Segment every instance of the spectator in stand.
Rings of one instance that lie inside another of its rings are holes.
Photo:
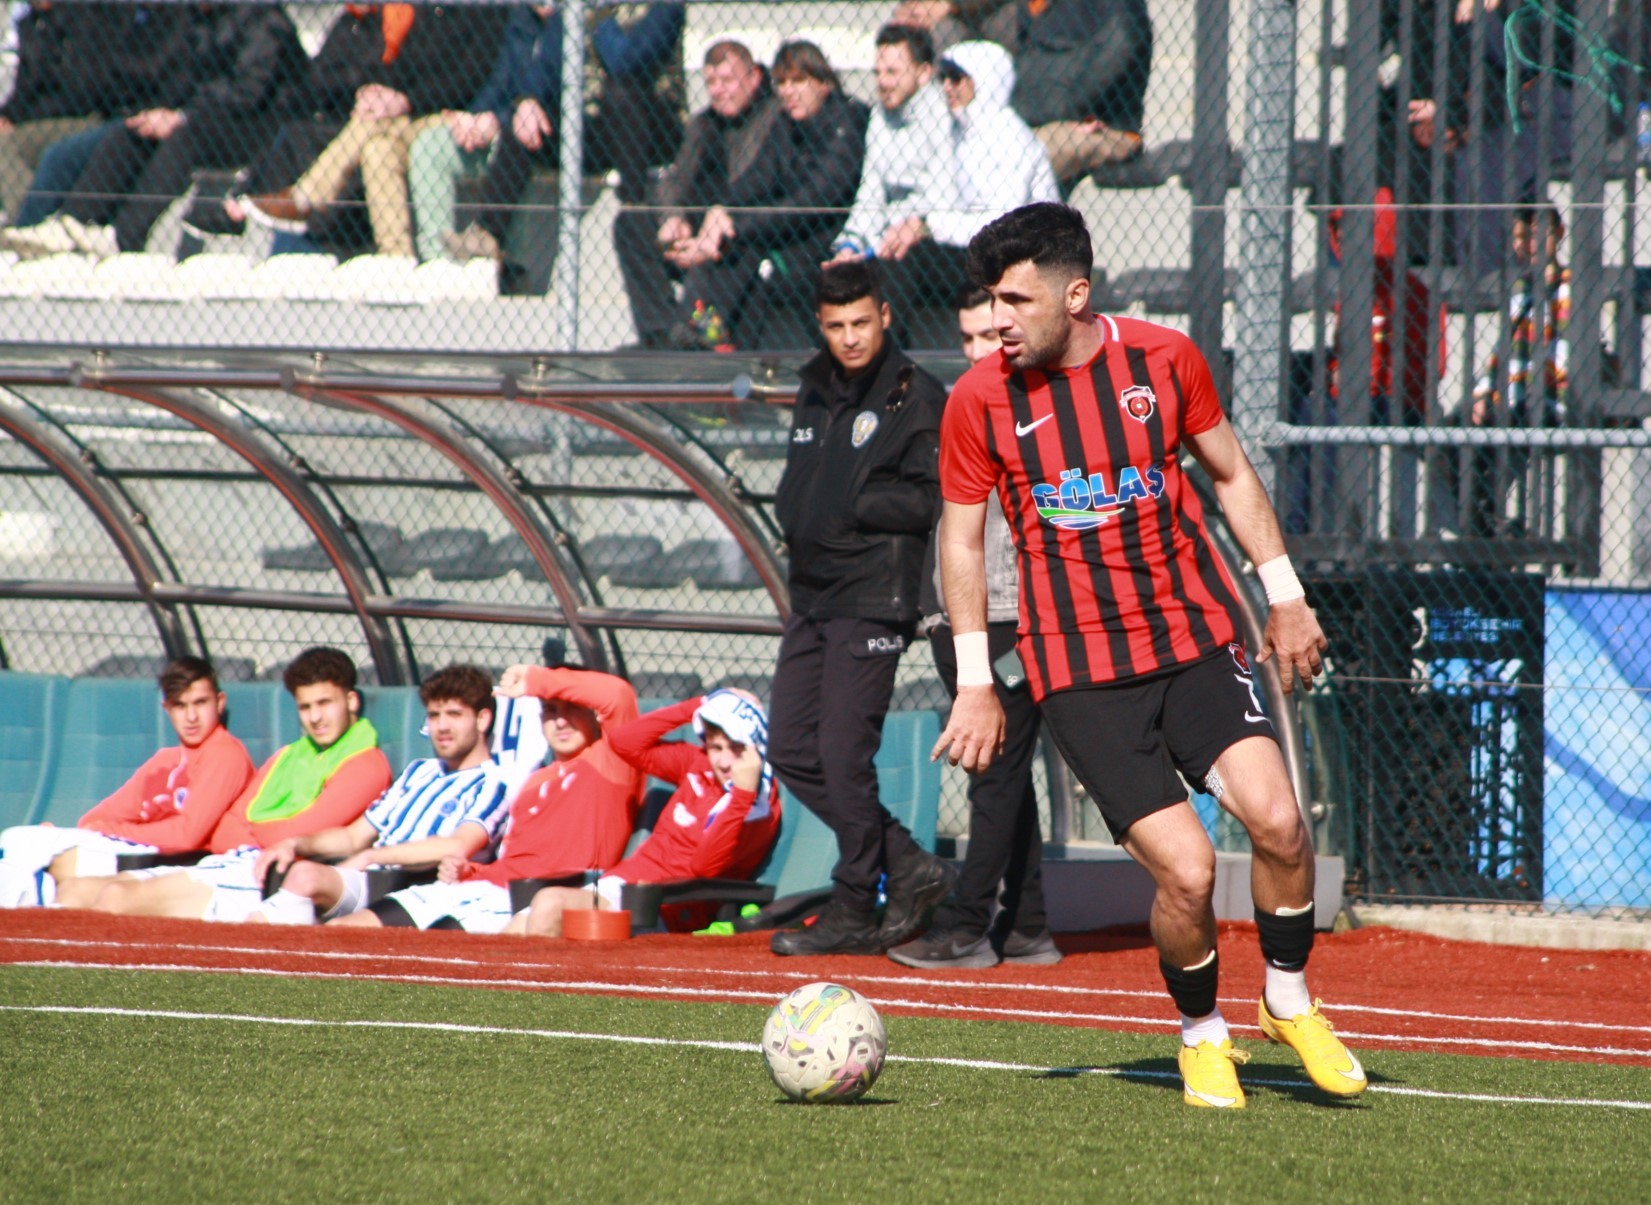
[[[445,123],[444,112],[468,104],[491,73],[509,10],[501,6],[410,6],[397,55],[374,80],[357,90],[350,120],[289,189],[247,197],[242,203],[249,218],[287,232],[308,234],[311,219],[342,200],[359,172],[377,252],[384,255],[412,258],[414,250],[407,181],[410,146],[426,130]],[[390,50],[391,27],[385,26],[386,54]]]
[[[987,635],[994,690],[1005,717],[1003,748],[986,770],[969,778],[969,843],[957,884],[925,933],[887,951],[890,958],[901,965],[929,969],[987,968],[1001,961],[1022,965],[1051,965],[1063,958],[1049,933],[1041,875],[1042,840],[1033,770],[1041,718],[1016,654],[1019,599],[1018,553],[999,498],[994,493],[988,501],[984,539]],[[944,606],[937,555],[938,532],[931,542],[923,588],[926,635],[947,692],[956,699],[957,667],[951,623]],[[958,329],[965,357],[972,365],[1001,353],[1001,337],[994,323],[991,297],[982,287],[970,284],[960,290],[957,301]],[[993,905],[1002,900],[995,918]]]
[[[1496,351],[1489,356],[1475,385],[1467,422],[1474,427],[1553,427],[1567,425],[1571,274],[1560,258],[1566,228],[1557,207],[1550,206],[1520,208],[1512,223],[1512,251],[1520,271],[1507,307],[1508,359],[1505,370]],[[1522,519],[1504,515],[1504,501],[1513,483],[1523,476],[1531,454],[1525,449],[1476,448],[1466,453],[1469,477],[1464,533],[1481,537],[1502,534],[1523,534]],[[1458,499],[1458,484],[1451,480],[1447,507]]]
[[[868,107],[844,94],[839,78],[822,51],[812,42],[794,41],[780,46],[771,73],[782,117],[772,127],[769,144],[750,169],[728,184],[724,202],[707,210],[693,249],[678,262],[690,262],[671,342],[680,346],[711,348],[700,332],[718,326],[732,333],[729,341],[752,347],[749,332],[761,325],[746,311],[759,279],[790,280],[795,288],[811,285],[816,269],[856,192],[865,152]],[[764,298],[764,307],[781,301],[778,287]]]
[[[510,885],[513,880],[559,876],[614,865],[620,860],[639,813],[645,778],[616,754],[604,733],[638,718],[635,691],[622,679],[596,671],[515,665],[505,671],[497,691],[508,699],[532,695],[541,700],[545,736],[556,760],[529,778],[513,801],[496,860],[486,864],[451,855],[441,860],[437,883],[400,890],[355,913],[329,923],[352,926],[457,927],[480,933],[524,932],[527,909],[513,922]]]
[[[491,681],[483,671],[472,665],[452,665],[426,678],[419,690],[426,709],[426,728],[436,757],[413,760],[384,794],[354,822],[283,840],[265,848],[252,866],[244,866],[246,886],[264,888],[268,899],[246,919],[286,924],[315,924],[318,914],[327,919],[353,914],[368,905],[370,870],[376,867],[433,866],[449,855],[468,859],[490,845],[506,814],[510,796],[507,782],[489,749],[489,731],[494,718]],[[269,893],[270,875],[278,876],[279,888]]]
[[[488,81],[466,109],[444,112],[442,124],[421,132],[412,145],[409,170],[417,253],[423,261],[439,258],[444,252],[461,263],[476,257],[502,262],[504,241],[514,209],[536,167],[556,168],[562,68],[561,20],[552,4],[516,8],[506,26],[499,55]],[[455,232],[455,179],[483,173],[481,214],[461,232]]]
[[[749,880],[773,845],[781,820],[778,786],[766,758],[767,717],[759,702],[746,692],[722,689],[657,710],[614,730],[608,737],[614,752],[640,772],[676,786],[651,835],[636,852],[608,870],[594,885],[596,908],[621,911],[624,885],[724,877]],[[561,937],[564,909],[592,907],[593,891],[550,886],[535,893],[525,927],[530,935]],[[679,932],[700,928],[714,918],[715,905],[685,904],[662,907],[660,917],[668,930]],[[666,734],[691,721],[701,744],[665,740]]]
[[[1151,68],[1153,33],[1146,0],[904,0],[895,10],[894,21],[931,30],[942,48],[975,37],[1002,43],[1013,54],[1018,78],[1011,104],[1044,144],[1061,187],[1069,189],[1086,174],[1107,163],[1129,160],[1141,152],[1145,95]]]
[[[305,104],[308,61],[289,16],[276,6],[208,5],[195,12],[189,33],[190,53],[184,65],[176,65],[175,101],[138,112],[103,136],[60,211],[37,225],[7,230],[0,240],[25,257],[77,251],[102,259],[124,251],[143,251],[152,227],[175,198],[188,191],[196,166],[225,167],[241,164]]]
[[[41,154],[54,142],[102,125],[95,84],[97,78],[90,24],[84,18],[92,14],[94,5],[28,4],[22,16],[15,20],[17,39],[16,73],[11,94],[0,110],[0,210],[6,218],[16,216]]]
[[[986,41],[967,41],[954,46],[941,63],[938,72],[952,117],[953,158],[957,173],[958,209],[931,212],[925,221],[926,235],[944,247],[955,248],[960,271],[970,237],[991,221],[1027,203],[1060,200],[1059,189],[1043,144],[1008,105],[1017,78],[1012,59],[1000,45]]]
[[[346,126],[368,85],[392,80],[403,53],[421,54],[421,43],[444,37],[446,10],[424,9],[422,22],[413,4],[349,5],[339,10],[309,68],[307,109],[300,118],[287,123],[232,184],[228,196],[203,196],[193,204],[185,223],[199,235],[242,234],[245,228],[244,196],[270,194],[290,186]],[[365,220],[356,206],[362,200],[359,180],[352,182],[327,221],[318,219],[310,233],[316,241],[354,246],[368,237]]]
[[[123,786],[84,815],[74,828],[45,825],[19,826],[0,832],[0,907],[49,905],[56,900],[59,886],[82,876],[114,875],[119,855],[133,853],[177,853],[202,849],[216,824],[254,774],[245,746],[224,727],[225,699],[211,664],[197,657],[183,657],[170,662],[158,677],[163,709],[179,738],[179,745],[162,749],[141,766]]]
[[[865,163],[853,207],[834,248],[831,264],[873,258],[880,260],[884,286],[893,312],[903,324],[916,305],[950,287],[962,274],[963,250],[924,237],[929,214],[955,211],[959,205],[952,122],[942,90],[933,82],[935,63],[933,43],[926,31],[908,25],[885,25],[877,34],[876,75],[879,106],[870,117]]]
[[[597,5],[588,10],[589,35],[584,78],[584,169],[587,176],[618,172],[617,199],[626,207],[644,202],[652,170],[671,161],[682,143],[686,110],[686,81],[681,43],[687,18],[682,0],[661,0],[657,3]]]
[[[59,897],[59,903],[123,914],[242,921],[259,905],[261,892],[249,876],[261,849],[284,840],[351,823],[391,784],[392,774],[371,721],[359,716],[360,699],[355,689],[357,668],[346,654],[331,647],[311,647],[294,659],[283,675],[283,683],[294,699],[304,736],[272,755],[216,825],[206,843],[213,854],[192,867],[166,867],[121,873],[113,878],[77,878]]]
[[[640,344],[644,348],[670,347],[674,309],[672,281],[709,261],[708,246],[720,246],[725,236],[726,213],[716,218],[712,213],[760,162],[781,114],[766,72],[742,43],[724,39],[711,45],[704,56],[703,75],[709,96],[709,107],[694,116],[674,162],[661,178],[656,200],[659,211],[627,208],[616,220],[615,244]],[[722,315],[705,315],[689,346],[727,342]]]
[[[183,4],[33,4],[19,24],[18,72],[11,98],[0,112],[0,202],[15,226],[35,226],[57,210],[86,166],[103,134],[121,123],[107,121],[109,115],[139,113],[167,100],[178,85],[177,62],[187,58],[194,13]]]

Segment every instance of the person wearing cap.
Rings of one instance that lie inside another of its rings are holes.
[[[601,876],[593,891],[599,909],[620,910],[624,884],[702,878],[752,878],[779,832],[781,806],[773,769],[766,759],[768,724],[761,702],[747,692],[724,688],[651,712],[609,733],[611,751],[638,771],[676,786],[649,837],[637,851]],[[546,887],[535,894],[525,923],[528,934],[560,937],[565,908],[591,907],[593,892],[567,887]],[[706,924],[716,905],[688,904],[662,907],[660,917],[669,931],[688,931]],[[700,744],[667,740],[667,735],[690,720]]]

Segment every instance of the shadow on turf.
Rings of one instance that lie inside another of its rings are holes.
[[[1108,1066],[1091,1065],[1052,1068],[1032,1075],[1038,1079],[1078,1079],[1091,1075],[1145,1083],[1168,1090],[1178,1090],[1181,1082],[1176,1060],[1166,1058],[1150,1058]],[[1241,1083],[1249,1095],[1265,1092],[1316,1106],[1337,1109],[1362,1108],[1367,1104],[1367,1097],[1343,1098],[1330,1096],[1305,1079],[1283,1078],[1241,1073]],[[1367,1077],[1372,1084],[1391,1082],[1387,1077],[1366,1070]]]
[[[772,1103],[777,1105],[838,1108],[849,1108],[867,1106],[877,1106],[898,1105],[899,1098],[873,1097],[863,1097],[850,1101],[822,1102],[814,1102],[795,1100],[781,1096]]]

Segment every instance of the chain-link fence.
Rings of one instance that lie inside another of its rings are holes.
[[[1331,637],[1331,682],[1302,707],[1319,850],[1347,857],[1356,899],[1477,899],[1645,914],[1651,830],[1643,768],[1651,739],[1644,609],[1651,547],[1636,519],[1651,496],[1643,319],[1651,289],[1639,193],[1651,146],[1651,7],[1633,0],[939,0],[523,6],[129,5],[11,5],[13,90],[0,134],[0,314],[10,343],[83,347],[531,353],[633,349],[567,369],[578,380],[711,379],[695,358],[788,379],[812,344],[811,285],[822,261],[873,252],[909,346],[953,348],[962,247],[973,227],[1052,186],[1090,220],[1096,305],[1185,328],[1213,364]],[[325,636],[408,678],[457,649],[495,665],[531,652],[545,633],[510,607],[692,611],[716,617],[717,642],[646,626],[557,632],[578,651],[646,672],[760,679],[770,671],[772,605],[752,553],[710,505],[619,432],[512,401],[398,396],[407,414],[365,410],[360,396],[301,401],[277,382],[211,391],[77,391],[67,376],[35,393],[13,372],[4,469],[5,643],[12,662],[87,669],[107,656],[153,657],[156,627],[261,673],[296,645]],[[644,421],[761,500],[779,472],[781,410],[668,405]],[[333,548],[213,429],[211,419],[246,428],[341,530]],[[256,583],[272,603],[168,604],[165,588],[120,598],[105,584],[113,555],[125,580]],[[392,606],[372,620],[293,611],[321,574]],[[532,548],[487,492],[519,474],[550,549]],[[416,432],[461,423],[482,466],[455,466]],[[940,702],[923,649],[901,671],[905,702]],[[1244,844],[1209,805],[1207,820],[1225,849]],[[1081,811],[1065,837],[1096,835]],[[955,782],[946,826],[962,827]]]

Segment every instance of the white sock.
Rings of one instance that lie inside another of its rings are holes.
[[[316,908],[313,900],[281,888],[262,904],[263,913],[271,923],[293,925],[314,925],[316,921]]]
[[[1304,971],[1286,971],[1269,964],[1265,968],[1265,982],[1264,995],[1268,1011],[1275,1019],[1288,1020],[1311,1011],[1312,1003],[1306,984]]]
[[[1196,1046],[1204,1041],[1217,1045],[1229,1038],[1229,1029],[1221,1012],[1218,1008],[1203,1018],[1195,1018],[1181,1014],[1182,1043],[1187,1046]]]

